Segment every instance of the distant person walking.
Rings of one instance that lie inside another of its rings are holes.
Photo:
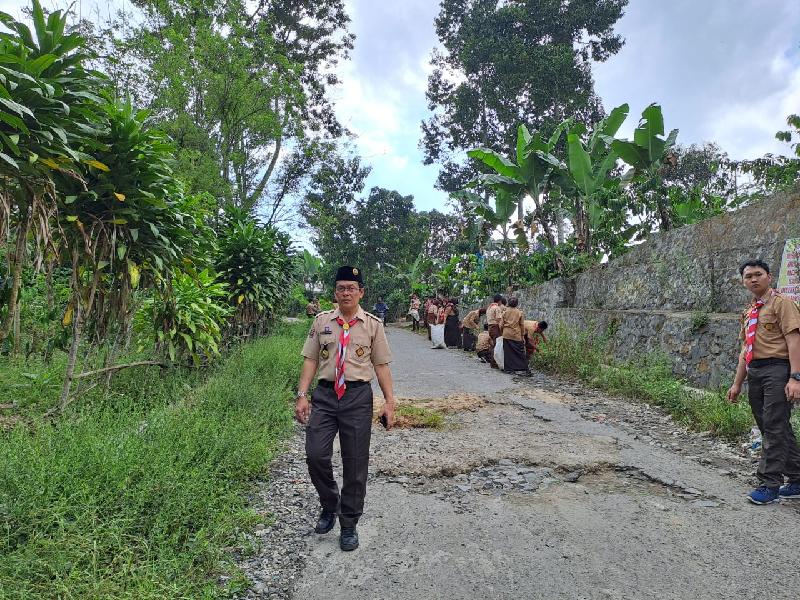
[[[742,282],[754,298],[742,317],[741,339],[743,343],[733,384],[727,394],[728,402],[737,403],[745,377],[748,382],[748,397],[753,415],[762,434],[762,455],[756,474],[762,484],[748,495],[749,500],[756,505],[768,504],[781,499],[800,499],[800,452],[790,420],[792,403],[800,401],[800,311],[792,300],[781,296],[771,288],[772,278],[768,265],[760,260],[749,260],[740,267]]]

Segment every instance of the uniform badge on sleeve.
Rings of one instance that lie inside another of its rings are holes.
[[[329,352],[327,348],[328,347],[321,349],[320,356],[321,358],[327,360],[329,357]]]
[[[316,332],[315,328],[312,328],[309,333],[308,337],[311,338],[312,338],[315,336]]]

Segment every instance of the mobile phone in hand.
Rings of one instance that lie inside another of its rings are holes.
[[[381,414],[379,420],[384,429],[388,429],[388,422],[387,418],[385,414]]]

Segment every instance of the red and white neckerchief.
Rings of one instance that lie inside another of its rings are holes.
[[[345,363],[350,335],[350,328],[358,322],[358,318],[353,318],[350,322],[345,322],[341,317],[337,317],[336,321],[342,328],[338,348],[335,369],[335,378],[334,387],[338,399],[341,400],[346,390],[345,375]]]
[[[749,369],[749,365],[752,360],[754,340],[757,328],[758,318],[760,309],[765,305],[765,301],[761,298],[758,298],[749,313],[745,341],[745,357],[746,369]],[[774,290],[771,290],[771,296],[775,295]]]

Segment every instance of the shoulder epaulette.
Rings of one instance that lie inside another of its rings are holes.
[[[317,315],[318,316],[329,314],[331,314],[336,311],[334,310],[336,309],[330,309],[328,310],[319,312]]]
[[[371,313],[366,311],[364,311],[365,315],[381,323],[383,323],[382,319]]]

